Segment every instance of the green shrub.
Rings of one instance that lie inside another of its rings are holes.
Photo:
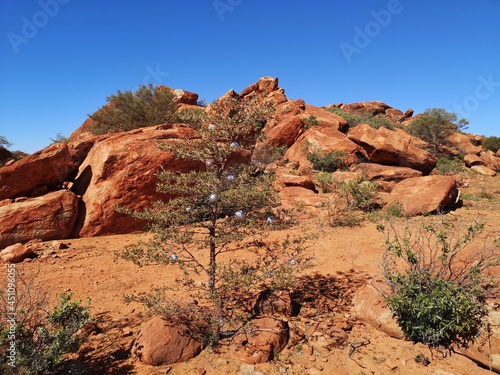
[[[24,290],[21,295],[18,291],[16,298],[16,312],[15,325],[11,326],[10,322],[1,320],[0,333],[0,348],[4,345],[10,345],[14,337],[16,356],[13,364],[7,350],[0,355],[0,372],[7,374],[43,374],[54,371],[64,360],[64,354],[76,352],[84,340],[84,336],[75,334],[91,320],[89,305],[83,307],[80,301],[71,301],[72,295],[67,293],[60,294],[58,303],[50,312],[47,308],[47,296],[33,288],[30,282],[26,284],[21,280],[19,288]],[[4,318],[9,310],[5,291],[2,294]],[[30,287],[29,291],[26,287]]]
[[[319,123],[316,117],[317,116],[312,115],[304,119],[303,120],[305,124],[305,128],[308,129],[312,127],[313,126],[317,126]]]
[[[438,175],[455,175],[461,173],[465,171],[465,169],[461,161],[456,159],[442,158],[438,158],[436,166],[434,170]]]
[[[378,185],[375,183],[367,181],[363,181],[363,179],[359,179],[355,180],[350,180],[343,182],[339,183],[339,187],[341,194],[346,198],[348,209],[357,209],[363,211],[368,211],[374,208],[374,200],[377,194],[378,190]]]
[[[490,150],[496,153],[500,148],[500,137],[492,136],[491,137],[487,137],[484,141],[482,146],[484,150],[485,149]]]
[[[426,273],[413,271],[401,277],[397,280],[398,285],[393,294],[388,299],[388,306],[395,313],[396,319],[407,336],[413,340],[429,344],[433,346],[440,345],[449,346],[456,340],[465,342],[470,340],[477,334],[482,318],[486,313],[484,301],[479,296],[456,283],[445,280],[436,275],[432,276]]]
[[[450,347],[454,343],[466,344],[476,336],[481,327],[482,318],[487,312],[484,297],[486,287],[493,285],[493,278],[485,271],[498,263],[498,257],[495,253],[493,246],[485,247],[470,254],[463,252],[484,228],[484,224],[476,222],[463,230],[458,224],[443,220],[431,222],[408,222],[402,226],[389,221],[388,227],[379,224],[378,229],[385,234],[384,276],[391,289],[392,293],[386,297],[388,305],[407,337],[417,342],[421,342],[429,345]]]
[[[367,124],[376,129],[383,127],[393,130],[395,126],[387,118],[381,115],[377,115],[375,116],[368,112],[360,114],[351,112],[344,111],[340,108],[333,106],[329,106],[327,110],[344,118],[348,124],[351,128],[356,126],[360,124]]]
[[[197,109],[187,108],[189,109],[184,109],[178,113],[178,117],[180,122],[190,125],[196,129],[200,129],[203,124],[207,121],[207,117],[203,109]]]
[[[104,134],[108,133],[129,131],[138,128],[176,122],[177,118],[176,111],[178,107],[177,103],[174,101],[175,95],[170,89],[159,86],[155,88],[151,84],[140,86],[135,92],[129,91],[117,91],[117,95],[112,95],[107,98],[108,104],[101,108],[89,117],[97,123],[91,130],[95,134]]]
[[[398,200],[393,202],[388,205],[386,211],[386,215],[389,217],[395,217],[400,218],[405,216],[404,213],[403,209],[402,202]]]
[[[346,165],[345,161],[348,154],[343,151],[338,151],[338,150],[328,153],[321,153],[316,150],[308,153],[307,158],[313,165],[313,169],[325,172],[333,172],[340,169],[345,169]]]
[[[454,113],[451,113],[441,108],[429,108],[421,116],[417,118],[406,127],[406,131],[415,136],[423,140],[429,144],[430,150],[434,155],[440,155],[440,149],[446,142],[446,138],[455,132],[466,129],[468,122],[467,120],[463,119],[458,120],[458,116]]]
[[[334,181],[332,176],[331,173],[323,172],[317,172],[315,175],[315,181],[316,185],[322,193],[327,193],[332,191]]]

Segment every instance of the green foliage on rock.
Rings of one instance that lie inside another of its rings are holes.
[[[138,128],[176,122],[177,118],[176,112],[178,105],[174,100],[175,96],[171,89],[160,86],[154,87],[150,84],[148,85],[142,85],[134,92],[128,90],[123,92],[119,91],[115,94],[106,98],[108,103],[93,114],[88,116],[97,124],[90,130],[95,134],[103,134],[129,131]]]
[[[307,147],[308,151],[307,160],[311,162],[315,170],[326,172],[333,172],[340,169],[341,170],[346,168],[346,157],[349,155],[343,151],[336,150],[332,152],[326,153],[321,152],[316,150],[309,151],[309,147]]]
[[[348,124],[351,128],[356,126],[360,124],[367,124],[376,129],[383,127],[391,130],[395,129],[393,123],[385,117],[380,115],[375,116],[368,112],[362,113],[356,113],[345,111],[333,105],[329,107],[328,106],[327,110],[344,118]]]

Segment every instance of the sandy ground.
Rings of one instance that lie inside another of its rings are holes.
[[[251,367],[244,366],[233,358],[224,344],[217,354],[208,348],[189,362],[160,367],[145,366],[129,354],[131,344],[142,322],[147,319],[145,307],[137,303],[124,304],[124,294],[147,292],[158,286],[173,285],[180,272],[175,266],[149,266],[141,268],[120,258],[115,259],[115,253],[140,239],[148,239],[148,234],[136,234],[65,240],[68,249],[52,250],[52,242],[43,243],[44,252],[35,260],[19,264],[17,268],[24,278],[35,277],[36,284],[47,289],[52,299],[60,292],[72,292],[75,299],[91,298],[91,310],[100,332],[91,336],[78,355],[73,355],[64,373],[81,374],[250,374],[260,372],[264,374],[439,374],[486,374],[490,371],[479,367],[472,361],[458,354],[445,355],[439,350],[430,350],[426,346],[392,338],[373,328],[356,321],[349,313],[352,294],[370,277],[381,273],[380,261],[384,250],[382,235],[376,229],[377,223],[368,221],[357,227],[328,227],[323,208],[315,208],[308,212],[299,212],[299,224],[286,232],[292,234],[314,233],[319,237],[307,251],[314,257],[314,267],[298,283],[308,280],[312,284],[307,287],[317,300],[329,301],[330,311],[316,311],[317,316],[308,317],[312,323],[328,320],[340,326],[347,322],[352,327],[348,339],[350,343],[367,342],[350,353],[350,345],[330,350],[314,350],[312,355],[305,345],[289,346],[272,362]],[[498,238],[500,230],[500,177],[491,178],[474,175],[466,175],[462,192],[467,194],[463,207],[447,214],[466,223],[478,219],[486,223],[484,238]],[[420,355],[427,357],[430,363],[426,366],[414,360]],[[490,194],[493,199],[477,198],[482,191]]]

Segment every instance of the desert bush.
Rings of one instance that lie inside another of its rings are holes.
[[[93,114],[88,116],[97,123],[91,130],[94,134],[104,134],[108,133],[129,131],[137,128],[176,122],[177,118],[176,111],[179,105],[174,101],[175,95],[170,89],[160,86],[154,87],[150,84],[148,85],[142,85],[134,92],[130,91],[118,92],[114,95],[108,96],[107,101],[108,103]]]
[[[441,175],[454,175],[459,174],[465,171],[465,169],[461,161],[457,159],[451,159],[442,157],[438,158],[436,166],[434,170],[436,174]]]
[[[364,219],[365,213],[371,211],[375,206],[375,199],[378,192],[378,187],[375,183],[364,180],[363,175],[357,179],[343,182],[333,181],[331,187],[332,195],[327,205],[327,213],[328,221],[330,226],[352,226],[359,225]]]
[[[208,324],[203,336],[209,338],[210,345],[216,345],[221,337],[238,323],[242,323],[248,313],[236,307],[246,296],[263,289],[275,287],[286,287],[288,277],[304,268],[309,262],[302,254],[304,240],[292,239],[270,244],[264,235],[269,231],[287,227],[289,223],[276,208],[278,204],[277,196],[272,186],[272,175],[261,172],[252,165],[228,163],[236,151],[251,151],[255,143],[256,124],[265,111],[258,103],[240,101],[235,99],[222,99],[211,104],[207,113],[209,126],[200,127],[200,138],[161,145],[161,149],[172,153],[177,159],[196,161],[202,168],[185,173],[162,170],[157,174],[160,181],[158,191],[174,197],[167,202],[157,202],[151,207],[139,212],[134,212],[123,208],[119,209],[137,218],[147,220],[153,235],[152,241],[127,247],[119,255],[141,266],[153,263],[178,266],[183,270],[185,279],[177,283],[188,288],[197,304],[190,304],[188,316],[196,315]],[[168,316],[186,313],[185,308],[168,298],[167,308],[163,312]],[[193,283],[191,278],[201,274],[207,278],[204,284]],[[254,252],[250,259],[243,259],[241,251]],[[224,261],[219,259],[224,254]]]
[[[492,150],[490,151],[497,152],[500,148],[500,137],[492,136],[490,137],[486,137],[482,145],[483,149]]]
[[[329,106],[327,110],[344,118],[348,124],[351,128],[356,126],[360,124],[367,124],[376,129],[383,127],[393,130],[394,128],[393,123],[385,117],[380,115],[375,116],[368,112],[362,113],[356,113],[345,111],[335,106]]]
[[[467,119],[462,119],[458,120],[457,114],[449,112],[441,108],[428,108],[424,113],[409,124],[406,129],[410,134],[423,140],[429,144],[431,152],[435,155],[440,155],[440,149],[446,142],[446,138],[455,132],[466,129],[468,124]]]
[[[328,193],[332,191],[334,186],[334,181],[331,173],[325,172],[318,172],[314,174],[316,175],[314,180],[315,184],[319,189],[322,193]]]
[[[357,209],[363,211],[369,211],[374,208],[374,200],[378,192],[378,184],[369,181],[365,181],[362,177],[356,180],[349,180],[338,184],[341,195],[345,197],[348,209]]]
[[[303,119],[303,120],[305,124],[305,128],[308,129],[314,126],[320,125],[319,124],[319,123],[316,117],[317,116],[311,115],[308,117]]]
[[[207,117],[203,109],[197,109],[187,108],[189,109],[184,109],[178,113],[178,118],[180,122],[190,125],[194,128],[198,130],[206,123]]]
[[[63,363],[65,354],[76,352],[86,337],[76,333],[92,319],[89,310],[89,300],[86,306],[82,305],[80,301],[74,301],[71,294],[65,293],[58,295],[59,300],[51,310],[48,305],[48,293],[42,289],[34,285],[34,277],[26,280],[18,273],[16,279],[16,291],[14,300],[6,291],[1,291],[2,303],[1,307],[2,317],[0,321],[0,347],[10,347],[14,342],[15,352],[14,357],[8,357],[11,353],[6,349],[0,356],[0,368],[4,374],[44,374],[53,372]],[[7,318],[15,307],[15,318],[11,322]]]
[[[459,223],[446,220],[406,222],[402,225],[390,220],[387,225],[379,225],[378,229],[384,233],[386,250],[383,265],[384,277],[391,289],[391,294],[386,297],[390,308],[407,337],[415,341],[425,343],[432,346],[441,346],[449,347],[455,343],[465,345],[476,336],[480,329],[482,318],[486,313],[486,307],[484,299],[487,288],[492,285],[493,278],[485,271],[499,262],[493,246],[484,246],[479,250],[472,251],[469,246],[484,228],[484,224],[476,222],[463,229]]]
[[[309,147],[305,147],[308,149],[307,159],[313,164],[313,168],[320,171],[327,172],[333,172],[340,169],[345,169],[346,165],[345,161],[348,154],[343,151],[338,151],[338,150],[328,153],[323,153],[317,150],[310,151]]]

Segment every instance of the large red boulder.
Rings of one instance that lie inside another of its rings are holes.
[[[196,356],[202,351],[203,347],[202,343],[196,338],[196,333],[186,324],[171,321],[159,316],[155,316],[143,323],[133,345],[132,353],[140,359],[140,361],[148,365],[156,366],[188,361]]]
[[[500,172],[500,158],[496,156],[497,155],[493,152],[489,150],[482,150],[480,156],[481,160],[483,160],[485,165],[486,166],[491,169],[497,172]]]
[[[34,239],[48,240],[69,238],[71,234],[78,216],[78,197],[70,191],[64,190],[59,190],[40,197],[23,200],[18,202],[0,206],[0,248],[2,248],[16,243],[24,243]]]
[[[447,137],[446,142],[448,145],[456,149],[463,154],[473,154],[478,155],[481,151],[482,147],[479,145],[477,146],[472,143],[470,137],[465,134],[458,132],[456,132]]]
[[[385,199],[385,206],[386,208],[393,204],[399,204],[404,215],[412,216],[441,211],[453,207],[456,203],[459,193],[456,180],[453,176],[444,176],[434,175],[430,176],[409,178],[399,182]]]
[[[124,133],[120,133],[109,135],[95,144],[89,152],[84,162],[80,165],[79,172],[72,189],[77,194],[82,196],[81,213],[73,234],[75,236],[87,237],[108,234],[115,234],[126,233],[144,229],[144,222],[136,220],[131,216],[116,211],[117,206],[128,208],[132,210],[140,210],[150,206],[153,201],[160,199],[164,200],[169,198],[165,194],[161,194],[156,191],[156,184],[159,182],[156,175],[160,167],[169,170],[185,172],[201,167],[200,163],[175,159],[170,152],[160,150],[156,145],[162,141],[167,143],[185,138],[194,138],[198,136],[196,131],[183,125],[172,125],[143,128]]]
[[[391,166],[386,166],[378,164],[372,163],[360,163],[353,168],[353,172],[360,172],[370,180],[381,181],[390,181],[399,182],[405,179],[415,177],[422,177],[422,172],[407,167]]]
[[[433,155],[426,151],[419,148],[408,142],[408,138],[403,137],[396,132],[382,127],[377,130],[366,124],[361,124],[349,130],[348,135],[349,139],[356,143],[366,151],[370,162],[386,165],[394,165],[407,167],[421,171],[424,175],[428,175],[436,166],[437,160]]]
[[[0,200],[22,196],[29,196],[34,189],[42,186],[46,186],[50,189],[56,188],[65,181],[71,169],[71,160],[68,145],[63,142],[54,144],[36,153],[26,157],[10,165],[0,168]]]

